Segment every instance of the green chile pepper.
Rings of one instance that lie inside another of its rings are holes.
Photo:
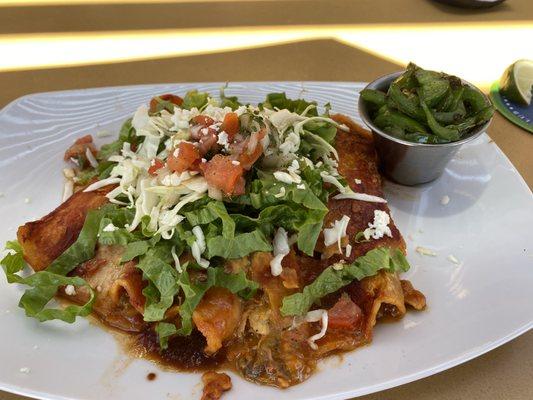
[[[450,90],[450,86],[448,81],[439,78],[439,79],[430,80],[422,84],[418,91],[420,101],[426,103],[429,107],[433,107],[439,103],[448,94]]]
[[[382,107],[379,111],[374,121],[375,124],[382,129],[386,127],[397,127],[405,131],[409,132],[428,133],[426,128],[421,124],[417,121],[399,112]]]
[[[392,107],[395,106],[398,110],[419,121],[425,122],[425,115],[419,104],[419,99],[416,94],[412,94],[409,96],[403,93],[399,86],[395,83],[392,83],[388,90],[388,94],[389,98],[393,103],[388,103],[388,105]]]
[[[433,113],[436,120],[441,124],[446,125],[458,123],[466,116],[466,110],[463,103],[461,101],[456,109],[452,111],[437,111]]]
[[[466,86],[463,91],[462,100],[468,104],[469,104],[473,112],[478,112],[484,109],[488,105],[483,95],[479,91],[468,86]]]
[[[378,107],[385,105],[386,101],[386,94],[383,92],[377,90],[369,89],[365,89],[360,92],[360,97],[365,101],[369,103],[373,104]]]
[[[459,130],[458,131],[462,134],[466,132],[476,126],[484,123],[488,121],[492,117],[494,110],[492,106],[488,106],[471,116],[465,119],[460,123],[453,125],[448,125],[447,128]]]
[[[446,140],[450,141],[454,141],[460,139],[460,134],[458,129],[454,127],[449,127],[441,126],[435,119],[431,111],[426,103],[422,102],[421,101],[421,105],[426,115],[427,121],[430,128],[433,133],[439,137]]]

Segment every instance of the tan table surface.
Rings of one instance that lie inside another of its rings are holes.
[[[120,30],[250,26],[297,25],[413,23],[499,21],[533,21],[533,2],[529,0],[514,0],[486,12],[458,10],[423,0],[350,0],[341,1],[267,0],[205,3],[176,1],[165,4],[152,4],[148,0],[143,4],[100,4],[94,5],[11,7],[0,8],[0,35],[45,32],[107,31]],[[22,95],[44,91],[102,86],[164,82],[284,80],[315,80],[368,81],[380,75],[400,69],[398,65],[338,41],[325,39],[304,41],[229,52],[73,67],[0,72],[0,107]],[[481,357],[429,378],[361,398],[366,400],[411,399],[454,400],[471,399],[533,399],[533,332],[530,332]],[[529,185],[533,188],[533,135],[513,125],[497,114],[489,130],[490,136],[510,159]],[[22,400],[22,397],[0,392],[1,400]]]

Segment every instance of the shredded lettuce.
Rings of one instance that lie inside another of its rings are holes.
[[[119,137],[116,141],[103,145],[100,149],[97,155],[97,159],[101,161],[107,160],[111,155],[118,154],[123,147],[124,142],[128,142],[133,145],[137,145],[142,138],[137,137],[135,130],[132,125],[132,118],[125,121],[120,130]]]
[[[355,280],[360,280],[366,277],[375,275],[381,270],[385,270],[391,272],[408,271],[409,265],[403,253],[398,249],[392,249],[384,247],[380,247],[371,250],[363,256],[359,257],[351,264],[346,264],[340,269],[336,269],[332,266],[327,268],[310,284],[303,289],[303,291],[284,298],[281,309],[281,313],[285,316],[303,316],[309,311],[313,304],[328,294],[335,292]]]
[[[196,208],[194,211],[184,212],[184,215],[191,226],[202,225],[208,224],[218,219],[220,219],[222,223],[222,236],[225,238],[233,238],[235,231],[235,223],[229,215],[223,202],[219,201],[211,201],[204,206]]]
[[[174,335],[176,335],[178,330],[174,324],[166,322],[158,322],[155,328],[155,332],[157,333],[159,340],[160,349],[164,349],[168,348],[168,342],[170,338]]]
[[[177,284],[178,274],[175,268],[162,260],[152,255],[146,255],[141,260],[137,266],[143,273],[143,277],[151,283],[142,291],[146,298],[145,308],[143,316],[145,321],[159,321],[163,319],[166,311],[173,304],[174,298],[179,289]]]
[[[235,235],[233,238],[229,239],[221,235],[207,238],[207,247],[206,254],[208,258],[217,257],[221,257],[227,259],[235,259],[243,257],[253,252],[260,251],[271,251],[272,247],[270,242],[260,230],[256,229],[254,231]]]
[[[233,110],[235,110],[242,105],[238,100],[238,96],[226,96],[224,90],[227,85],[226,83],[226,86],[221,88],[220,93],[220,108],[229,107]]]
[[[192,90],[187,92],[182,103],[181,107],[185,109],[190,110],[193,108],[201,109],[208,104],[209,97],[208,93],[199,92],[196,90]]]
[[[87,316],[91,311],[95,298],[95,294],[91,287],[80,277],[67,277],[66,275],[81,263],[93,258],[100,222],[108,208],[106,208],[89,212],[82,229],[76,241],[63,253],[44,270],[25,277],[18,275],[26,266],[22,254],[22,249],[17,242],[9,242],[6,246],[9,252],[0,263],[3,268],[9,283],[18,283],[32,287],[25,291],[18,305],[25,310],[26,315],[37,319],[41,322],[54,319],[59,319],[70,323],[74,322],[76,316]],[[60,286],[69,284],[79,287],[84,287],[90,292],[90,298],[87,303],[81,306],[71,305],[63,309],[45,308],[55,295]]]
[[[318,114],[316,107],[317,104],[316,102],[309,102],[303,99],[292,100],[287,98],[285,92],[281,93],[271,93],[267,95],[266,99],[260,106],[271,109],[287,109],[292,112],[299,114],[302,114],[307,108],[308,110],[307,115],[312,116],[317,116]],[[315,107],[309,108],[313,104]]]
[[[127,243],[126,247],[121,260],[123,262],[131,261],[135,258],[145,254],[149,250],[150,246],[149,242],[141,240],[139,241],[135,241]]]

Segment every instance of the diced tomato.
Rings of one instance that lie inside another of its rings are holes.
[[[328,326],[333,329],[341,329],[352,330],[358,327],[361,321],[362,316],[362,312],[358,305],[353,302],[348,295],[343,295],[332,308],[328,310]]]
[[[80,156],[85,157],[86,151],[88,149],[95,155],[98,153],[93,143],[93,139],[91,135],[87,135],[77,139],[66,151],[64,155],[64,160],[67,161],[71,159]]]
[[[234,136],[239,132],[240,127],[240,123],[238,115],[235,113],[231,112],[226,114],[223,121],[220,130],[226,132],[230,141],[233,140]]]
[[[205,178],[209,185],[221,190],[227,195],[234,195],[243,191],[244,189],[243,174],[244,170],[240,164],[235,165],[229,156],[224,156],[220,154],[216,154],[207,164],[201,164],[201,168],[203,169]]]
[[[245,189],[246,181],[244,177],[242,176],[238,179],[232,194],[235,195],[241,195],[245,194]]]
[[[179,106],[183,103],[183,99],[181,97],[171,94],[162,94],[164,95],[157,96],[151,99],[150,102],[150,107],[149,109],[150,113],[154,113],[158,111],[158,107],[161,103],[162,102],[169,102],[178,106]]]
[[[250,136],[244,141],[243,146],[242,152],[238,155],[237,159],[240,163],[244,170],[249,170],[252,166],[260,157],[263,153],[263,147],[260,141],[264,138],[266,133],[263,129],[258,132],[254,133]]]
[[[192,118],[193,123],[197,125],[201,125],[205,127],[208,127],[214,124],[215,121],[211,118],[207,116],[203,115],[199,115]]]
[[[160,168],[164,167],[164,162],[161,160],[157,158],[156,158],[154,159],[153,159],[150,166],[148,170],[148,173],[151,175],[155,175]]]
[[[189,169],[201,158],[199,153],[198,148],[191,143],[187,142],[180,142],[178,146],[175,150],[171,151],[168,157],[167,161],[167,165],[170,170],[174,172],[180,173],[185,171]]]

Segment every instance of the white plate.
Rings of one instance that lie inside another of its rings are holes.
[[[401,322],[378,325],[371,345],[346,355],[343,361],[327,360],[307,382],[287,390],[256,386],[232,375],[234,387],[223,399],[343,399],[400,385],[444,370],[499,346],[531,328],[533,324],[533,261],[531,231],[533,224],[533,198],[531,192],[510,162],[485,134],[462,149],[448,166],[444,175],[434,183],[416,188],[401,187],[387,182],[386,189],[395,220],[406,239],[412,268],[406,276],[427,295],[429,307],[423,312],[409,312]],[[73,325],[52,322],[41,324],[24,316],[17,304],[22,289],[7,285],[2,276],[0,285],[0,389],[45,399],[157,399],[200,398],[200,375],[163,372],[146,360],[128,361],[109,333],[82,320]],[[153,95],[169,92],[180,93],[195,87],[217,93],[221,83],[154,85],[96,89],[38,94],[24,97],[10,104],[0,112],[0,189],[5,194],[0,200],[0,242],[14,238],[17,226],[29,220],[41,217],[59,205],[62,188],[62,154],[74,138],[101,130],[116,131],[123,120]],[[268,92],[284,90],[290,95],[331,103],[334,110],[356,118],[357,91],[364,85],[351,83],[233,83],[226,92],[246,102],[260,102]],[[421,256],[414,251],[417,245],[437,251],[438,257]],[[158,378],[150,383],[144,378],[151,371],[157,371]],[[446,194],[452,200],[445,207],[439,200]],[[462,263],[456,266],[446,258],[453,255]],[[30,373],[20,373],[22,367],[30,368]]]

